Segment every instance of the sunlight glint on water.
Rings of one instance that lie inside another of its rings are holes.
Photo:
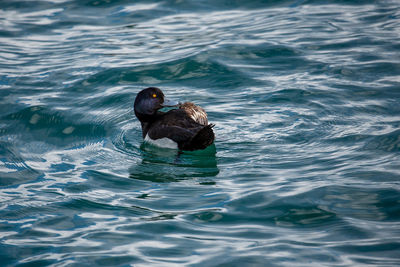
[[[298,1],[233,3],[229,1],[177,1],[155,2],[61,0],[57,1],[1,1],[0,16],[0,259],[1,266],[33,265],[38,266],[178,266],[220,266],[398,266],[400,243],[399,213],[400,127],[400,35],[400,5],[395,1]],[[138,91],[149,86],[159,86],[168,98],[181,101],[192,101],[206,110],[216,133],[216,143],[204,151],[179,154],[173,150],[158,149],[143,143],[140,124],[133,114],[133,101]]]

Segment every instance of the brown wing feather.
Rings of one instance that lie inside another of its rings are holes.
[[[204,109],[190,102],[186,102],[180,105],[180,109],[182,109],[195,121],[200,124],[205,126],[208,125],[208,121],[207,114]]]

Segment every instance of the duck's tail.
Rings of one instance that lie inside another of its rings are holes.
[[[196,135],[188,142],[181,148],[184,150],[191,150],[189,151],[195,150],[204,149],[213,143],[215,137],[214,133],[212,129],[215,125],[216,124],[208,124],[198,131]]]

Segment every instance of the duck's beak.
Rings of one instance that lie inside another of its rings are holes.
[[[162,105],[162,107],[176,107],[180,105],[180,103],[179,102],[166,99],[164,99],[164,101]]]

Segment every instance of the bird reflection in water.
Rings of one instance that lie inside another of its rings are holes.
[[[149,144],[143,143],[140,150],[142,155],[142,161],[139,163],[132,166],[129,170],[130,178],[160,183],[165,182],[176,182],[188,179],[198,178],[201,179],[203,184],[214,184],[214,182],[208,179],[216,176],[219,172],[217,165],[215,144],[214,144],[203,150],[195,151],[179,151],[171,149],[163,149]]]

